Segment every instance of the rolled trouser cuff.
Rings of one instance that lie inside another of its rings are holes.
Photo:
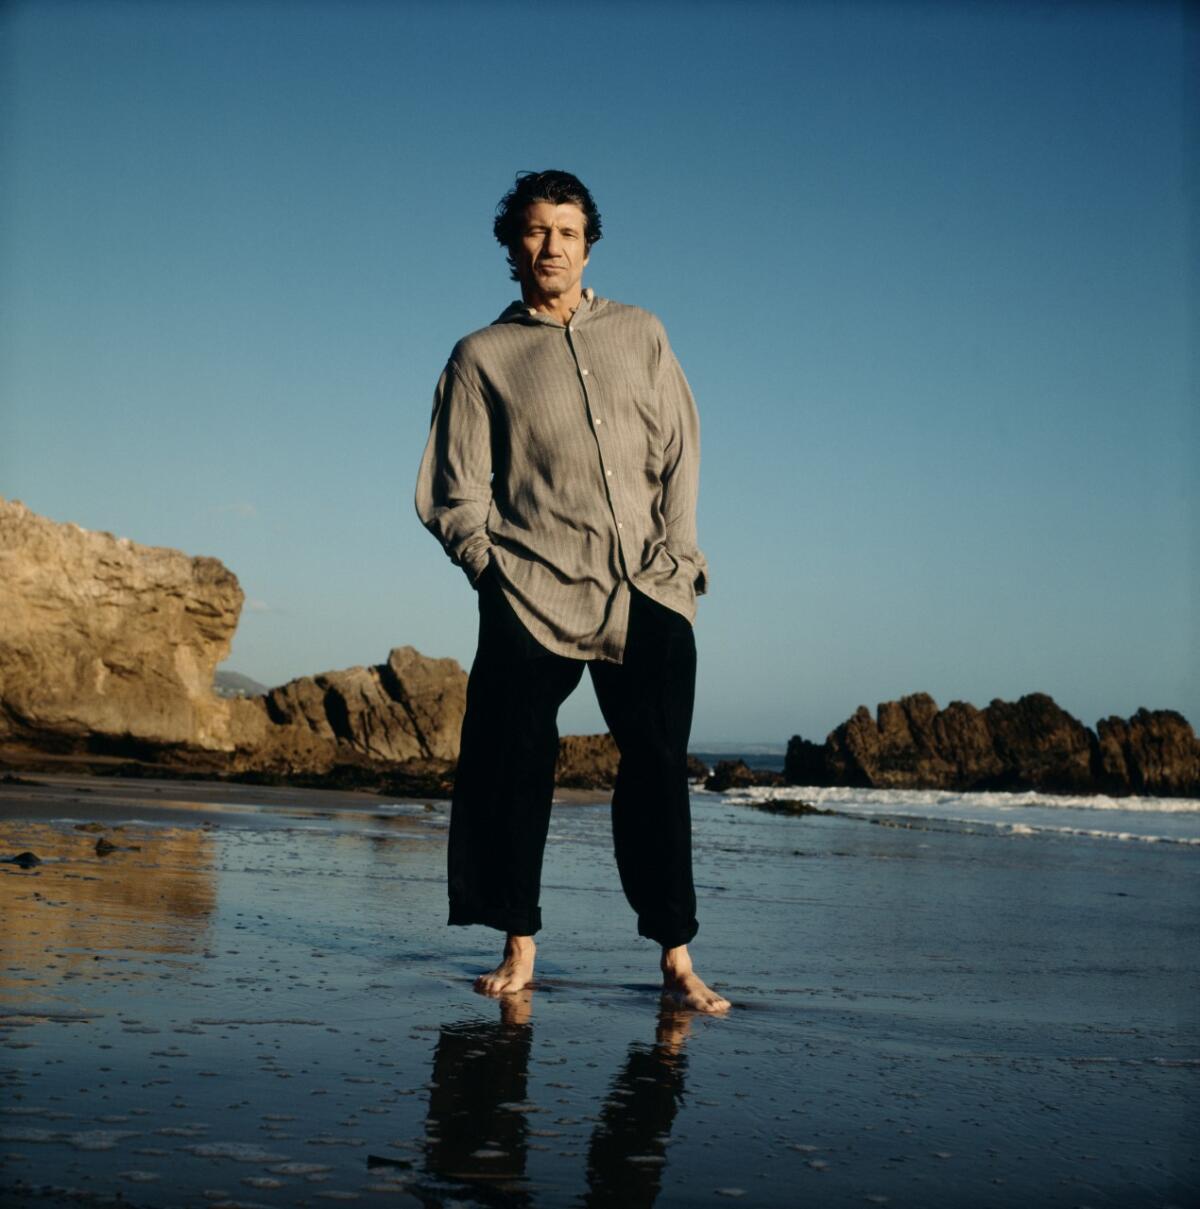
[[[452,926],[463,926],[480,925],[490,927],[509,935],[532,936],[541,930],[542,922],[540,908],[535,908],[532,912],[518,909],[504,908],[490,908],[451,902],[449,911],[448,924]]]
[[[638,924],[639,935],[655,941],[664,948],[673,948],[690,943],[698,933],[699,927],[698,922],[694,919],[684,925],[657,920],[652,920],[639,917]]]

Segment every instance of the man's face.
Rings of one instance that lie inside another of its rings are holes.
[[[553,298],[568,294],[580,287],[583,271],[588,262],[586,239],[586,218],[579,206],[569,203],[559,204],[542,201],[530,204],[526,209],[522,235],[513,252],[521,284],[527,298]]]

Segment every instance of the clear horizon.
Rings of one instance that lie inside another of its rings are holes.
[[[0,494],[53,519],[219,559],[239,577],[248,598],[228,667],[266,684],[384,659],[399,644],[470,665],[475,629],[473,593],[415,518],[411,498],[436,378],[455,340],[492,320],[514,296],[490,218],[517,170],[555,166],[576,171],[594,191],[606,225],[585,279],[598,293],[653,310],[663,319],[701,408],[703,451],[700,535],[713,575],[696,624],[700,665],[693,747],[723,735],[821,739],[857,708],[925,690],[943,706],[1046,692],[1084,724],[1145,708],[1174,710],[1200,724],[1200,455],[1196,360],[1196,26],[1181,4],[1032,4],[380,5],[371,3],[99,5],[48,0],[0,8]],[[604,729],[586,682],[561,712],[563,734]]]

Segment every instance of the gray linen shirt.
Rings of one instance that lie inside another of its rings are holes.
[[[568,326],[515,302],[494,323],[465,337],[455,347],[435,391],[431,430],[419,471],[415,503],[421,520],[473,582],[491,562],[508,601],[534,638],[550,651],[573,658],[623,661],[631,585],[693,622],[696,596],[707,589],[707,564],[696,543],[695,517],[699,466],[699,422],[690,390],[659,319],[644,310],[599,298],[588,289]]]

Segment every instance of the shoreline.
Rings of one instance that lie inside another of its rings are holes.
[[[6,775],[0,778],[0,820],[22,820],[121,823],[135,818],[158,823],[218,825],[236,815],[246,822],[261,815],[265,827],[274,826],[279,813],[296,809],[300,804],[306,812],[332,811],[388,818],[378,813],[392,801],[435,812],[449,809],[449,799],[412,795],[389,795],[372,791],[310,788],[302,786],[270,786],[225,780],[176,778],[161,780],[149,777],[123,778],[119,776],[32,772]],[[555,792],[555,805],[606,805],[612,798],[608,791],[562,788]]]
[[[236,787],[239,796],[258,789],[353,795],[364,798],[388,798],[405,801],[450,803],[455,765],[448,762],[414,762],[410,768],[344,763],[325,773],[228,772],[181,764],[158,764],[129,757],[83,753],[52,753],[29,748],[0,745],[0,787],[19,787],[23,781],[62,781],[178,784],[195,789],[205,785]],[[1200,795],[1124,792],[1111,786],[1079,790],[1024,784],[951,787],[935,784],[875,786],[820,782],[789,782],[782,779],[779,768],[762,764],[750,768],[752,780],[731,780],[713,793],[746,792],[781,796],[874,793],[933,794],[948,796],[992,796],[998,801],[1015,796],[1032,795],[1047,798],[1104,798],[1117,802],[1200,800]],[[556,785],[554,804],[588,804],[611,801],[612,786],[582,787]],[[701,756],[744,763],[744,757],[737,753],[696,751],[688,759],[707,764]],[[691,789],[704,789],[703,783],[693,779]]]

